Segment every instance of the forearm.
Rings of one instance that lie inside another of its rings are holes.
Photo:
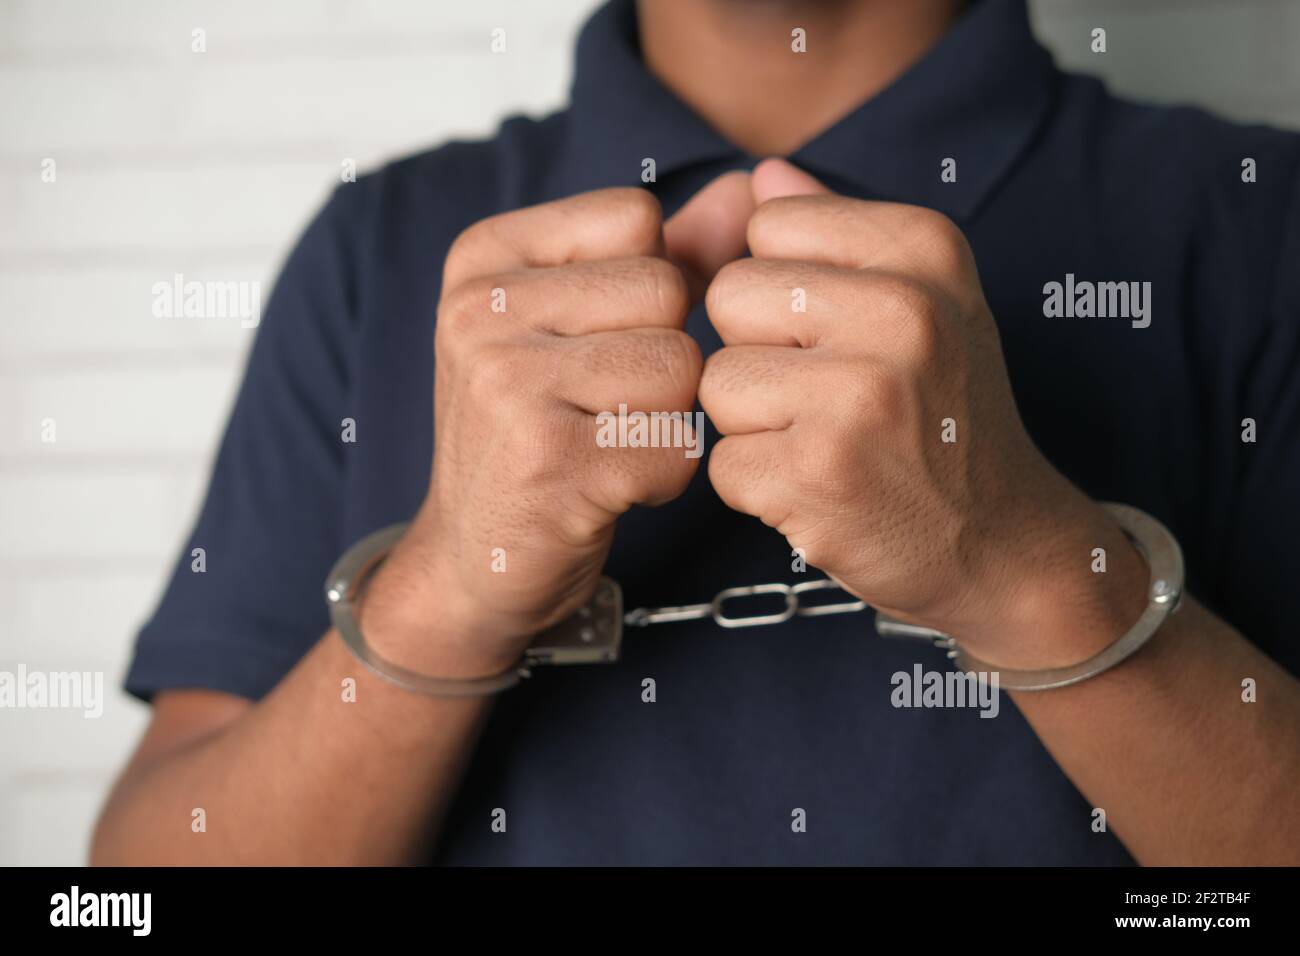
[[[1046,692],[1015,693],[1011,696],[1057,762],[1094,807],[1104,809],[1108,825],[1140,863],[1151,865],[1211,864],[1215,865],[1300,864],[1300,805],[1294,797],[1300,778],[1300,683],[1197,602],[1186,596],[1182,607],[1139,654],[1105,674],[1070,687]],[[1256,703],[1243,702],[1243,679],[1255,680]]]
[[[93,863],[113,865],[224,864],[380,864],[413,862],[429,849],[437,826],[451,801],[491,698],[432,698],[408,692],[375,677],[351,656],[336,633],[331,630],[269,695],[218,732],[127,768],[97,827],[92,854]],[[344,700],[344,678],[355,678],[355,702]],[[192,830],[193,812],[202,808],[206,832]]]

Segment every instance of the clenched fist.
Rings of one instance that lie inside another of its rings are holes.
[[[699,463],[676,448],[601,448],[596,416],[626,406],[630,412],[689,412],[695,403],[702,362],[698,346],[683,330],[689,307],[719,265],[741,254],[752,197],[747,174],[736,172],[708,185],[665,226],[657,200],[643,189],[608,189],[491,217],[472,226],[455,241],[446,260],[435,337],[435,449],[429,495],[407,534],[375,577],[362,606],[362,627],[381,653],[411,669],[450,676],[497,672],[511,664],[536,632],[568,616],[593,593],[610,547],[616,518],[635,504],[661,504],[682,493]]]
[[[1105,513],[1052,468],[1028,438],[1013,402],[994,321],[984,301],[972,254],[960,231],[942,215],[924,208],[840,198],[788,163],[767,161],[752,176],[757,208],[747,227],[751,257],[724,266],[708,290],[706,308],[726,347],[709,357],[700,386],[700,402],[723,437],[710,453],[709,478],[723,501],[777,529],[814,564],[858,596],[894,616],[952,633],[973,653],[1001,666],[1039,667],[1076,663],[1116,638],[1136,621],[1144,602],[1146,574],[1140,558]],[[1110,554],[1110,575],[1092,575],[1088,564],[1096,546]]]

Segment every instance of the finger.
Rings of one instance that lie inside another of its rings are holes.
[[[662,211],[657,199],[646,190],[635,188],[614,188],[594,191],[489,217],[469,226],[454,242],[444,266],[443,289],[452,289],[470,278],[532,267],[552,267],[575,261],[640,256],[663,255]]]
[[[703,362],[698,344],[687,333],[674,329],[634,329],[618,332],[603,332],[581,337],[547,340],[555,394],[574,407],[592,415],[608,412],[617,413],[621,404],[631,410],[647,412],[688,412],[694,408]]]
[[[773,198],[760,206],[748,222],[747,241],[753,256],[763,258],[815,261],[850,269],[867,268],[908,273],[945,284],[973,269],[973,260],[963,234],[951,221],[937,211],[910,205],[851,199],[834,195],[802,195]]]
[[[617,433],[592,416],[570,409],[568,413],[548,420],[549,434],[531,437],[538,445],[565,449],[557,465],[563,471],[547,472],[542,483],[550,481],[552,489],[564,483],[580,496],[580,504],[571,505],[570,515],[578,527],[590,527],[593,511],[613,516],[625,513],[633,504],[659,505],[678,497],[686,488],[699,466],[701,445],[697,443],[691,447],[660,442],[657,446],[636,446],[609,441]],[[540,456],[532,455],[534,464]]]
[[[746,227],[755,206],[748,172],[737,171],[722,175],[707,185],[688,201],[664,226],[665,249],[669,259],[681,268],[687,279],[692,301],[702,300],[709,281],[724,264],[745,255],[746,249]]]
[[[814,366],[819,360],[798,349],[764,345],[742,345],[723,348],[709,357],[700,380],[698,401],[720,434],[731,435],[783,430],[792,425],[800,409],[814,407],[819,400],[816,390],[825,383]]]
[[[853,351],[887,355],[900,348],[924,345],[931,336],[936,315],[932,287],[912,275],[869,269],[845,269],[820,263],[765,259],[744,259],[725,266],[710,286],[706,301],[709,318],[725,345],[770,345],[812,350],[824,345],[834,347],[847,344]]]
[[[759,344],[813,348],[844,324],[844,316],[853,314],[855,273],[822,263],[749,258],[735,261],[723,267],[710,285],[705,299],[708,318],[725,344]]]
[[[667,433],[660,434],[657,447],[609,445],[614,430],[597,418],[587,417],[585,427],[590,449],[585,470],[586,493],[601,507],[613,514],[621,514],[634,504],[655,506],[671,501],[683,493],[699,467],[702,437],[695,433],[691,440],[695,444],[673,443],[672,427],[687,428],[688,419],[677,419],[677,426],[669,425]]]
[[[734,510],[758,517],[770,526],[779,529],[789,518],[795,503],[786,483],[772,463],[788,460],[788,440],[786,431],[724,436],[710,449],[708,469],[710,482],[722,501]]]
[[[753,197],[756,207],[771,199],[790,196],[831,194],[830,190],[814,177],[779,157],[762,160],[753,170],[751,182]]]
[[[649,256],[586,261],[550,269],[529,269],[474,278],[447,292],[440,309],[440,321],[469,324],[488,337],[494,328],[502,337],[517,335],[521,324],[538,333],[563,336],[579,336],[598,332],[647,327],[684,328],[690,304],[686,282],[680,270],[665,259]]]

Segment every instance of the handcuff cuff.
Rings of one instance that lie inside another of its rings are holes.
[[[367,580],[405,532],[406,522],[381,529],[359,540],[344,553],[327,577],[325,594],[333,625],[353,654],[374,673],[395,685],[428,695],[462,697],[495,693],[520,683],[536,666],[612,662],[619,658],[624,628],[710,618],[720,627],[730,629],[780,624],[795,618],[859,612],[870,606],[863,600],[804,605],[802,596],[817,591],[843,589],[829,578],[791,584],[773,583],[723,589],[708,603],[635,609],[624,613],[621,586],[611,578],[602,576],[592,597],[570,617],[535,636],[516,664],[502,674],[470,679],[441,678],[417,673],[382,658],[363,638],[357,620],[357,600]],[[1023,691],[1049,690],[1079,683],[1115,667],[1142,647],[1180,605],[1184,584],[1184,564],[1181,549],[1172,534],[1158,520],[1131,506],[1105,502],[1103,506],[1146,560],[1150,574],[1147,605],[1133,627],[1091,658],[1074,665],[1034,671],[999,668],[982,661],[962,648],[955,637],[931,628],[905,623],[877,611],[875,628],[881,636],[925,640],[944,650],[956,668],[984,682],[994,673],[1001,689]],[[782,595],[786,604],[780,612],[736,617],[724,611],[728,601],[763,595]]]

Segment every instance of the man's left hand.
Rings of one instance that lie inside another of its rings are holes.
[[[972,253],[961,231],[944,216],[927,208],[838,197],[788,163],[770,159],[754,171],[753,186],[758,206],[748,225],[749,257],[723,267],[707,290],[706,309],[725,346],[708,359],[700,386],[700,402],[723,437],[711,451],[708,475],[724,502],[775,527],[803,557],[854,594],[893,616],[952,633],[974,654],[1002,666],[1039,667],[1076,663],[1113,641],[1138,618],[1146,598],[1146,565],[1107,514],[1052,467],[1028,437],[1014,402],[993,317],[985,302]],[[1093,572],[1095,547],[1107,550],[1107,572]]]

